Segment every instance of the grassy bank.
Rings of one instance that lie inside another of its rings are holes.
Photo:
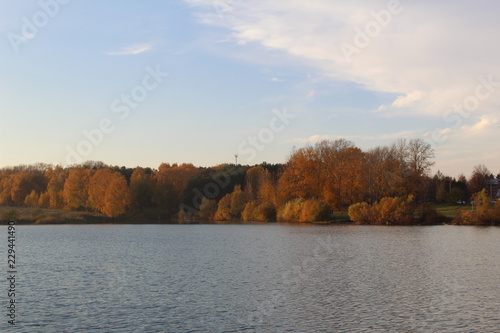
[[[147,224],[166,223],[175,223],[162,214],[161,210],[155,209],[150,209],[140,214],[119,218],[109,218],[102,214],[93,212],[72,211],[55,209],[34,208],[28,207],[0,207],[0,224],[6,224],[7,220],[13,219],[22,224],[67,224],[112,223],[121,223],[125,224],[134,223],[138,224],[143,223]],[[471,211],[471,205],[461,205],[439,204],[433,206],[439,214],[451,219],[455,217],[458,211]],[[341,223],[352,223],[349,218],[347,212],[333,212],[328,223]]]
[[[440,214],[449,218],[455,218],[457,214],[460,210],[464,212],[466,211],[470,211],[471,209],[471,205],[464,205],[444,204],[438,204],[434,206],[437,212]]]
[[[73,224],[98,223],[107,223],[108,218],[101,214],[90,212],[82,212],[52,209],[25,207],[0,207],[0,219],[3,225],[9,219],[17,220],[15,221],[22,224],[64,224],[68,223]]]

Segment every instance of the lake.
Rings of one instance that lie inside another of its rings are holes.
[[[20,332],[324,332],[497,332],[500,325],[500,227],[432,226],[367,226],[339,225],[235,224],[229,225],[91,225],[17,226],[16,327],[7,326],[7,292],[3,286],[0,298],[3,310],[0,331]],[[1,278],[5,282],[7,257],[6,250],[7,228],[3,225],[0,229]]]

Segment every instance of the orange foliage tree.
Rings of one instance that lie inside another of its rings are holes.
[[[39,172],[20,171],[14,175],[11,187],[11,198],[14,203],[20,205],[24,204],[25,198],[34,190],[38,194],[45,190],[46,185],[43,175]]]
[[[59,166],[52,168],[48,168],[45,173],[45,177],[48,179],[47,192],[46,192],[49,198],[49,208],[60,209],[64,208],[64,197],[63,193],[64,187],[65,182],[68,175],[68,171]]]
[[[132,202],[132,206],[140,211],[147,207],[151,205],[153,193],[154,185],[150,174],[147,174],[145,169],[140,167],[136,167],[131,176],[130,183],[131,198]]]
[[[123,175],[116,173],[112,173],[110,177],[109,185],[106,191],[104,199],[104,205],[101,211],[106,215],[110,217],[115,217],[124,214],[127,210],[131,203],[131,198],[130,191],[125,178]]]
[[[89,181],[88,192],[88,206],[94,210],[102,213],[110,217],[115,217],[124,214],[127,210],[131,203],[131,199],[130,190],[127,184],[125,177],[121,174],[117,172],[113,172],[108,168],[107,168],[97,170]]]
[[[70,209],[80,209],[87,208],[88,198],[88,192],[89,182],[95,170],[89,169],[85,169],[81,167],[75,167],[70,170],[67,178],[64,184],[63,191],[63,196],[65,204],[65,208]]]
[[[195,175],[199,173],[199,170],[191,164],[181,164],[180,166],[176,164],[170,165],[171,164],[162,163],[159,168],[154,174],[155,187],[152,200],[159,206],[167,210],[172,215],[177,212],[178,207],[181,202],[188,183]]]

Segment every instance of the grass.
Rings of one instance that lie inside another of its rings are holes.
[[[472,206],[468,205],[447,204],[437,204],[433,207],[435,207],[438,213],[445,216],[450,218],[454,218],[459,210],[466,211],[470,211]]]
[[[333,223],[347,223],[351,222],[347,212],[333,212],[330,217],[330,222]]]
[[[94,222],[100,221],[104,222],[105,216],[97,213],[73,211],[54,209],[50,209],[27,207],[0,207],[0,220],[5,221],[9,219],[13,219],[20,223],[47,224],[54,224],[73,223],[71,224]]]
[[[97,223],[133,223],[159,223],[166,218],[159,209],[150,209],[140,214],[124,219],[111,219],[106,217],[102,214],[91,212],[73,211],[54,209],[50,209],[26,207],[0,207],[0,222],[6,222],[9,218],[15,220],[20,223],[39,224],[74,224]],[[452,219],[456,216],[458,210],[467,211],[471,210],[471,205],[437,204],[434,207],[438,213]],[[331,213],[329,223],[347,223],[351,222],[348,215],[345,211]]]

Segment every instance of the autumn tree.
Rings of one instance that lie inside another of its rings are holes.
[[[263,167],[259,165],[251,168],[246,172],[245,191],[246,201],[250,202],[257,200],[260,202],[268,202],[276,204],[277,195],[276,191],[277,187],[276,181],[272,173]]]
[[[0,204],[3,205],[9,205],[13,204],[12,197],[11,198],[12,185],[14,177],[14,175],[10,172],[6,170],[5,170],[0,173]]]
[[[245,197],[245,195],[241,189],[241,186],[236,185],[238,186],[235,186],[234,190],[231,194],[231,199],[230,212],[233,217],[238,218],[241,216],[241,212],[244,210],[246,202]]]
[[[171,164],[162,163],[159,168],[154,174],[154,178],[155,186],[152,199],[154,203],[166,210],[170,214],[172,215],[177,212],[179,204],[181,203],[186,188],[189,182],[199,171],[198,169],[191,164],[181,164],[180,166],[176,164],[170,165]]]
[[[323,141],[318,143],[313,147],[309,146],[292,152],[291,156],[279,180],[279,194],[287,196],[289,200],[294,197],[304,199],[319,198],[327,202],[330,206],[339,208],[363,198],[365,186],[363,182],[364,156],[360,149],[355,147],[353,143],[343,139],[332,141]]]
[[[115,217],[124,214],[131,204],[131,193],[125,177],[120,173],[107,168],[99,169],[94,173],[89,182],[88,191],[88,206],[92,208],[95,211],[100,212],[110,217]]]
[[[48,181],[47,189],[47,193],[49,200],[49,207],[55,209],[60,209],[64,208],[64,197],[63,193],[64,187],[65,182],[68,175],[68,171],[59,166],[52,168],[48,168],[45,172],[45,177]]]
[[[405,162],[401,158],[401,153],[398,146],[394,145],[389,147],[386,146],[373,148],[365,153],[365,170],[364,170],[366,189],[366,200],[370,203],[377,201],[384,197],[404,195],[406,192],[404,181],[405,167],[400,164]]]
[[[154,184],[151,178],[151,172],[147,173],[145,169],[140,167],[136,167],[133,172],[130,179],[130,184],[131,198],[133,207],[141,211],[145,208],[151,206],[154,186]]]
[[[280,194],[288,198],[300,198],[305,199],[319,194],[319,188],[321,184],[320,169],[320,164],[315,155],[313,147],[307,147],[296,150],[293,150],[284,168],[284,171],[279,180]],[[280,201],[289,201],[283,199]]]
[[[489,170],[485,165],[481,164],[479,164],[474,167],[473,171],[468,183],[469,191],[473,194],[481,192],[481,190],[485,188],[485,184],[486,178],[487,180],[490,174],[491,174]]]
[[[217,203],[216,201],[212,199],[208,199],[205,197],[203,197],[200,207],[198,216],[203,220],[210,220],[214,219],[217,209]]]
[[[88,197],[88,192],[89,182],[95,170],[89,169],[85,169],[81,167],[75,167],[70,170],[67,178],[64,184],[63,191],[63,196],[65,203],[65,208],[70,209],[82,209],[87,207]]]
[[[409,171],[409,180],[410,190],[409,194],[413,194],[417,198],[421,200],[425,198],[425,181],[431,167],[435,164],[432,160],[434,157],[434,151],[431,145],[420,139],[411,139],[407,146],[407,164]]]
[[[130,190],[127,184],[127,182],[124,176],[118,173],[111,173],[109,180],[109,185],[105,193],[104,200],[104,205],[101,211],[106,215],[110,217],[116,217],[125,213],[127,210],[131,203],[131,199]]]
[[[227,221],[232,219],[231,210],[231,194],[227,194],[222,198],[220,199],[217,206],[217,210],[214,216],[215,220],[223,221]]]
[[[105,204],[105,197],[114,176],[109,168],[105,168],[103,169],[98,169],[89,180],[88,191],[88,199],[87,206],[93,210],[99,212],[103,212]]]
[[[25,199],[27,195],[34,191],[38,194],[45,190],[46,186],[45,178],[42,176],[44,175],[37,171],[28,172],[30,171],[21,171],[14,175],[11,187],[11,195],[12,201],[16,204],[20,205],[24,204]]]
[[[44,192],[40,194],[38,201],[38,207],[46,208],[50,208],[50,197],[48,193],[46,192]]]
[[[263,178],[265,177],[265,174],[269,172],[261,166],[255,166],[247,170],[246,174],[245,185],[245,192],[247,201],[253,201],[257,199]]]
[[[236,185],[232,193],[226,194],[220,201],[219,199],[217,210],[215,214],[215,220],[230,220],[237,219],[241,218],[241,215],[245,208],[246,202],[244,193],[239,185]]]
[[[222,165],[211,168],[201,169],[188,183],[184,191],[182,204],[178,208],[182,210],[184,215],[196,215],[199,211],[202,199],[205,198],[218,202],[226,195],[232,192],[236,184],[244,188],[245,180],[245,173],[248,168],[247,166],[226,165]]]
[[[38,207],[39,195],[35,190],[32,190],[30,194],[25,197],[24,204],[29,207]]]
[[[332,207],[343,208],[353,203],[363,200],[366,187],[364,183],[364,155],[360,149],[356,147],[335,147],[334,159],[327,161],[330,165],[329,170],[326,174],[323,192],[323,199]]]

